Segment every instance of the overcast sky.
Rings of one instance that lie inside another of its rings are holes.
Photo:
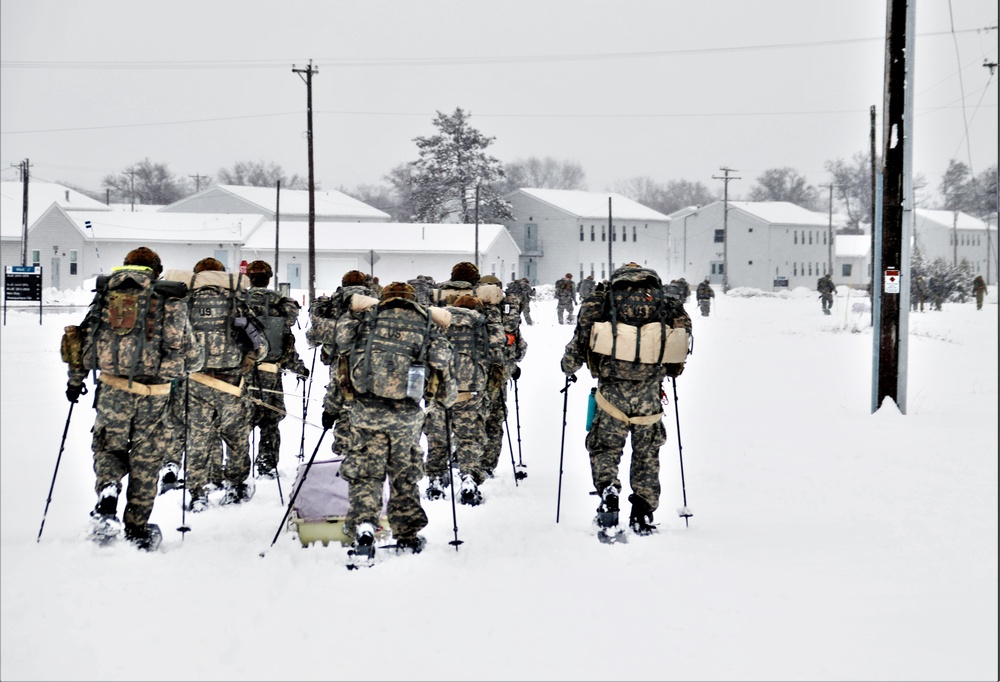
[[[316,182],[325,190],[379,184],[393,167],[418,158],[413,138],[434,134],[434,113],[467,109],[473,126],[496,140],[490,151],[503,162],[534,156],[581,163],[590,190],[611,189],[616,181],[645,175],[660,183],[685,178],[721,192],[720,167],[735,169],[729,196],[739,198],[765,169],[792,166],[816,185],[830,181],[823,164],[869,149],[869,106],[876,105],[881,138],[886,3],[875,0],[637,0],[629,2],[545,0],[375,2],[222,0],[157,3],[110,0],[4,0],[0,5],[0,165],[3,179],[17,179],[16,165],[28,157],[34,178],[99,190],[102,178],[145,158],[165,164],[178,176],[212,175],[240,160],[274,161],[288,173],[307,177],[306,84],[292,69],[314,63],[313,96]],[[914,170],[936,188],[950,158],[965,162],[977,174],[997,161],[997,79],[983,63],[997,61],[996,0],[922,0],[917,6]]]

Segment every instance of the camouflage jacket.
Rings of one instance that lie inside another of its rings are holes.
[[[337,320],[345,313],[349,312],[352,295],[374,296],[370,288],[360,285],[352,285],[344,287],[339,287],[332,296],[324,296],[318,297],[310,308],[309,315],[309,325],[306,331],[306,341],[310,348],[322,345],[321,361],[328,365],[332,363],[336,355],[335,349]]]
[[[561,304],[576,303],[576,290],[572,280],[566,278],[562,278],[555,283],[555,296]]]

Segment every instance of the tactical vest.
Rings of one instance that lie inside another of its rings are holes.
[[[480,391],[485,389],[488,377],[490,350],[485,315],[474,310],[452,306],[447,308],[451,315],[451,322],[445,333],[453,347],[454,373],[459,391]]]
[[[287,337],[291,335],[288,325],[279,305],[282,298],[280,294],[272,290],[258,287],[253,287],[247,291],[244,299],[251,310],[262,324],[268,344],[269,350],[263,361],[272,363],[280,361],[283,355]]]
[[[406,399],[411,366],[422,366],[430,339],[432,320],[429,314],[414,302],[401,299],[392,299],[388,304],[373,306],[364,314],[349,355],[350,379],[356,392],[394,400]]]

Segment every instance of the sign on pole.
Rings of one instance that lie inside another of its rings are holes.
[[[884,285],[884,292],[896,294],[900,293],[900,270],[892,269],[885,270]]]
[[[39,301],[39,324],[42,324],[42,266],[6,266],[4,284],[4,325],[6,321],[7,301]]]

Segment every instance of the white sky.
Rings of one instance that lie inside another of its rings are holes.
[[[691,300],[695,346],[665,410],[666,443],[661,450],[659,534],[610,548],[593,538],[594,496],[584,441],[587,394],[595,382],[584,368],[567,395],[564,442],[560,359],[572,328],[556,324],[550,284],[545,298],[532,304],[534,326],[522,326],[529,347],[508,421],[516,451],[518,414],[527,478],[515,488],[508,446],[478,508],[426,501],[428,546],[420,556],[390,556],[370,570],[346,571],[346,549],[336,543],[303,548],[293,533],[278,533],[297,467],[302,426],[290,416],[282,422],[281,485],[261,479],[251,502],[184,517],[192,531],[181,539],[181,490],[158,497],[151,518],[164,532],[160,551],[149,556],[124,545],[99,549],[84,538],[95,499],[91,452],[92,394],[80,399],[67,429],[66,374],[58,352],[63,325],[79,323],[84,312],[47,311],[40,325],[36,309],[11,310],[0,332],[0,578],[0,680],[997,680],[997,288],[981,311],[971,301],[909,316],[907,415],[889,404],[871,415],[872,335],[864,299],[841,287],[831,316],[823,316],[815,292],[801,287],[777,298],[717,294],[710,317],[701,317]],[[307,420],[318,425],[325,368],[317,361]],[[305,459],[317,448],[320,428],[305,429]],[[675,512],[686,501],[693,514],[688,528]],[[303,329],[296,329],[299,350],[310,363]],[[677,423],[682,433],[684,482],[681,486]],[[68,434],[56,478],[54,474],[64,427]],[[300,415],[301,398],[287,397],[288,410]],[[627,453],[619,474],[629,494]],[[328,435],[316,461],[330,457]],[[284,390],[302,394],[289,377]]]
[[[830,181],[823,163],[869,149],[869,106],[876,105],[881,129],[886,2],[773,0],[639,1],[619,4],[591,0],[272,3],[258,0],[152,3],[111,0],[5,0],[0,6],[0,166],[6,179],[17,177],[12,166],[29,157],[35,177],[99,190],[101,178],[147,157],[180,176],[211,175],[239,160],[272,160],[290,173],[307,177],[306,86],[291,66],[318,65],[313,88],[316,181],[325,189],[380,183],[389,169],[418,157],[412,138],[434,134],[433,115],[460,107],[472,113],[472,125],[497,140],[490,150],[503,162],[538,155],[582,164],[590,190],[608,190],[616,181],[638,176],[696,181],[721,192],[720,167],[735,168],[730,197],[739,199],[765,169],[790,165],[816,185]],[[998,61],[996,27],[998,5],[992,0],[924,0],[917,8],[914,170],[936,188],[950,158],[961,160],[978,173],[997,161],[997,80],[982,63]]]

